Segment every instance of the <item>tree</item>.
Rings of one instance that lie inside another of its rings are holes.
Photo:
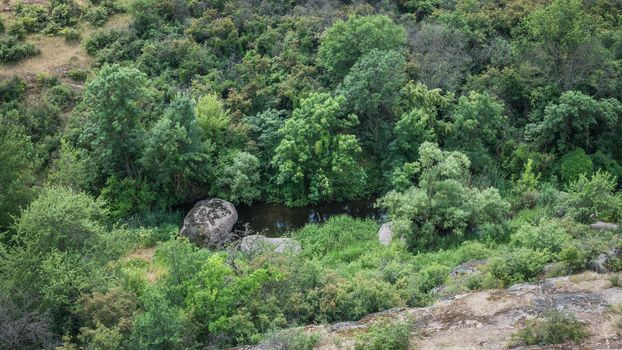
[[[365,128],[365,132],[371,134],[371,139],[376,149],[380,148],[380,135],[383,124],[389,121],[391,108],[406,80],[405,68],[406,64],[404,57],[398,51],[384,51],[373,49],[365,54],[353,65],[337,92],[345,97],[348,104],[357,115],[361,117],[361,122]]]
[[[504,222],[510,204],[502,199],[497,189],[491,188],[482,190],[468,185],[467,181],[470,161],[464,154],[455,151],[451,152],[440,150],[436,144],[425,142],[419,148],[420,161],[411,165],[419,178],[418,183],[403,191],[392,190],[379,200],[378,204],[387,209],[395,234],[405,236],[412,249],[428,248],[441,243],[444,238],[451,240],[477,230],[489,230],[493,233],[497,231],[496,227]]]
[[[581,0],[555,0],[550,5],[531,12],[517,28],[514,33],[516,40],[515,45],[522,56],[523,61],[536,68],[543,79],[554,82],[558,87],[565,91],[575,88],[579,84],[585,81],[602,62],[606,54],[599,40],[595,34],[597,19],[584,11]]]
[[[301,102],[301,106],[294,110],[292,117],[288,119],[280,132],[283,138],[276,149],[272,162],[277,169],[276,184],[281,187],[281,193],[288,205],[302,205],[308,203],[316,203],[323,200],[349,199],[361,194],[365,175],[358,161],[361,149],[355,136],[343,132],[358,123],[356,116],[344,114],[345,98],[342,96],[333,97],[325,93],[316,93]]]
[[[589,176],[593,170],[593,163],[591,158],[587,155],[583,149],[578,148],[563,155],[560,160],[560,172],[562,180],[566,183],[570,183],[579,179],[582,175]]]
[[[339,82],[348,74],[349,70],[359,58],[373,49],[384,50],[397,50],[406,43],[406,35],[403,27],[393,22],[389,17],[382,15],[377,16],[351,17],[347,21],[337,20],[324,34],[318,52],[317,63],[320,67],[324,68],[330,80],[334,82]]]
[[[287,116],[287,112],[283,110],[277,110],[269,109],[267,110],[252,116],[248,116],[243,120],[249,125],[249,136],[255,142],[262,165],[269,165],[269,162],[273,155],[274,151],[281,141],[281,135],[279,134],[279,130],[285,122]]]
[[[583,148],[589,152],[595,151],[598,144],[610,142],[599,139],[604,135],[608,135],[607,131],[614,128],[622,113],[622,103],[613,98],[597,100],[592,97],[576,91],[568,91],[561,95],[558,101],[549,103],[544,109],[543,113],[533,113],[531,117],[532,122],[525,127],[525,136],[535,142],[538,147],[546,151],[553,151],[563,154],[577,147]]]
[[[196,114],[199,126],[203,132],[204,138],[210,140],[219,145],[224,142],[224,134],[229,126],[231,119],[229,111],[224,108],[224,105],[220,98],[214,94],[208,94],[201,97],[196,104]]]
[[[0,171],[0,232],[9,228],[13,220],[13,216],[18,215],[20,209],[24,208],[34,195],[33,186],[35,183],[35,172],[38,162],[30,137],[26,136],[21,128],[1,118],[0,119],[0,164],[2,164],[2,171]]]
[[[63,187],[49,187],[42,190],[37,199],[32,202],[22,213],[15,226],[17,234],[16,239],[33,254],[39,254],[57,250],[62,252],[67,251],[81,251],[93,246],[99,235],[103,233],[103,226],[102,222],[106,217],[107,213],[100,202],[95,201],[92,197],[83,193],[77,193]]]
[[[206,186],[209,175],[208,161],[209,163],[210,144],[201,142],[201,137],[197,124],[193,102],[188,96],[179,96],[168,106],[161,119],[157,121],[149,131],[140,160],[140,164],[153,190],[164,195],[160,199],[160,204],[165,206],[185,200],[197,189]]]
[[[406,80],[405,68],[406,64],[403,55],[396,51],[381,51],[376,49],[372,49],[358,60],[352,67],[338,90],[338,93],[344,95],[349,105],[353,107],[354,112],[360,115],[367,115],[371,119],[378,118],[389,112],[391,107],[399,92]]]
[[[226,199],[233,202],[234,204],[243,203],[250,205],[254,199],[257,199],[260,195],[259,185],[260,181],[260,176],[259,172],[260,164],[259,159],[253,155],[249,153],[241,151],[232,151],[219,159],[214,178],[214,187],[213,192],[215,196]]]
[[[409,43],[414,53],[418,79],[430,88],[440,88],[454,92],[464,80],[467,72],[473,62],[473,59],[467,49],[469,43],[468,39],[464,33],[445,24],[424,22],[409,32]]]
[[[86,85],[84,96],[78,108],[80,117],[78,123],[83,123],[80,139],[102,173],[108,176],[117,174],[127,177],[137,176],[136,162],[140,156],[141,145],[144,135],[143,120],[147,115],[145,111],[150,100],[150,96],[145,75],[136,69],[122,67],[118,65],[105,65],[100,71],[97,77]]]
[[[445,140],[445,147],[452,150],[459,150],[468,156],[474,169],[481,173],[492,164],[491,155],[495,153],[495,148],[503,137],[507,122],[503,105],[492,96],[487,93],[472,92],[467,96],[461,96],[457,104],[450,114],[450,131]]]

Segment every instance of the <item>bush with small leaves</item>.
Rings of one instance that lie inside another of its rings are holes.
[[[39,54],[40,50],[36,48],[33,44],[29,43],[21,42],[15,37],[10,36],[6,37],[0,38],[0,63],[11,63],[19,61]]]
[[[526,322],[525,328],[521,330],[514,335],[514,339],[527,345],[545,345],[560,344],[572,341],[577,343],[588,335],[584,325],[571,314],[558,311],[552,311],[547,314],[543,320],[530,320]]]
[[[362,333],[356,337],[354,348],[356,350],[406,350],[409,348],[410,340],[410,332],[411,326],[410,322],[404,321],[390,321],[380,320],[371,325],[365,333]]]

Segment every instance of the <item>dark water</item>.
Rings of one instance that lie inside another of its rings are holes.
[[[358,218],[368,218],[378,220],[384,219],[384,213],[379,209],[374,207],[375,200],[357,200],[359,201],[337,202],[333,202],[310,206],[290,208],[283,205],[262,203],[256,203],[250,206],[238,205],[236,208],[238,212],[238,229],[244,229],[244,224],[248,223],[250,228],[254,231],[269,236],[279,236],[290,230],[302,227],[308,223],[321,223],[336,215],[345,214]]]

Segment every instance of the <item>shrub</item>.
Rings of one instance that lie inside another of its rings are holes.
[[[593,170],[593,163],[591,158],[587,156],[584,150],[580,148],[575,149],[575,150],[565,154],[561,159],[561,169],[560,171],[562,180],[566,183],[570,183],[579,179],[581,175],[590,175]]]
[[[79,40],[80,40],[81,36],[80,31],[76,29],[70,28],[65,28],[60,31],[60,34],[64,37],[67,42],[75,42]]]
[[[76,81],[82,82],[86,81],[87,77],[88,77],[89,71],[88,69],[75,68],[68,71],[67,75],[72,79]]]
[[[573,238],[566,232],[565,228],[555,221],[544,221],[537,226],[533,226],[525,223],[511,238],[512,243],[519,247],[524,247],[535,250],[546,251],[553,253],[559,253],[562,249],[564,245]]]
[[[259,159],[253,155],[249,153],[241,151],[236,151],[223,155],[219,160],[216,169],[215,182],[213,192],[217,197],[223,198],[229,200],[235,204],[242,203],[249,205],[260,196],[259,184],[260,178],[259,168],[260,164]]]
[[[263,348],[274,350],[313,350],[314,346],[320,341],[320,334],[308,333],[301,329],[289,329],[277,333],[272,336],[261,344]]]
[[[357,336],[355,340],[354,350],[404,350],[408,349],[410,341],[410,330],[411,326],[409,322],[399,321],[388,322],[386,321],[378,321],[369,327],[368,331]]]
[[[578,342],[588,335],[582,323],[576,319],[573,315],[557,311],[551,311],[546,315],[544,320],[530,320],[526,322],[525,328],[514,335],[516,339],[528,345],[540,345],[561,344],[569,341]]]
[[[53,86],[46,91],[46,99],[48,103],[57,107],[63,110],[70,108],[74,105],[78,98],[77,93],[73,89],[68,86],[63,84]]]
[[[0,63],[10,63],[19,61],[26,58],[34,56],[39,54],[40,52],[33,44],[29,43],[24,43],[20,42],[17,38],[9,36],[9,37],[0,38]]]
[[[492,227],[503,224],[509,208],[509,203],[501,198],[498,190],[494,188],[481,189],[470,186],[468,181],[470,161],[465,155],[459,152],[442,151],[436,144],[425,142],[419,147],[420,161],[412,164],[419,177],[419,184],[404,191],[391,191],[379,200],[379,205],[387,209],[389,216],[393,222],[393,228],[396,234],[405,236],[412,250],[439,246],[441,242],[464,237],[466,233],[480,232],[485,228],[488,233],[500,232]]]
[[[122,33],[113,30],[109,31],[100,30],[95,32],[89,36],[84,44],[85,49],[88,54],[94,57],[99,51],[118,40]]]
[[[568,195],[562,199],[558,207],[558,212],[564,213],[571,218],[579,222],[586,223],[590,223],[597,220],[610,221],[616,221],[622,219],[622,194],[615,194],[617,180],[608,173],[598,171],[590,177],[583,175],[577,180],[571,183],[567,189]]]
[[[108,212],[103,208],[102,203],[96,201],[88,195],[81,193],[76,193],[68,189],[60,187],[50,187],[42,190],[38,198],[31,203],[22,213],[16,225],[16,230],[21,241],[33,252],[47,252],[55,249],[60,251],[81,250],[90,247],[103,231],[103,222]]]
[[[491,259],[489,266],[492,276],[502,282],[504,286],[507,286],[533,279],[541,272],[543,267],[550,259],[549,255],[545,252],[541,252],[526,248],[518,248],[517,250],[504,253]]]
[[[94,26],[99,27],[103,26],[106,22],[108,18],[109,12],[106,7],[101,6],[99,7],[93,7],[88,10],[85,14],[86,20]]]
[[[21,98],[26,90],[26,84],[25,80],[17,76],[13,76],[12,78],[8,79],[4,79],[0,78],[0,102],[7,102],[17,100]]]

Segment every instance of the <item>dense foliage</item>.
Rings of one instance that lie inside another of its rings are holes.
[[[298,330],[279,331],[305,324],[353,320],[391,307],[428,305],[440,293],[506,286],[540,277],[584,270],[595,256],[622,245],[618,232],[590,231],[586,225],[599,221],[622,221],[622,8],[617,1],[547,0],[356,1],[178,0],[88,1],[21,2],[0,15],[0,301],[0,348],[121,349],[220,348],[263,341],[285,348],[309,349],[319,340]],[[201,249],[178,237],[181,207],[212,195],[247,206],[259,201],[295,206],[361,199],[374,200],[392,223],[394,243],[387,247],[377,244],[378,222],[339,216],[289,233],[303,245],[300,255],[243,253],[233,248],[221,251]],[[54,74],[11,75],[39,50],[33,45],[60,34],[89,59],[80,68],[57,67]],[[408,323],[374,327],[354,345],[359,349],[408,347]],[[456,279],[449,272],[460,263],[486,259],[475,275]],[[539,325],[522,335],[536,342],[557,328]],[[126,25],[108,22],[113,14],[130,22]]]

